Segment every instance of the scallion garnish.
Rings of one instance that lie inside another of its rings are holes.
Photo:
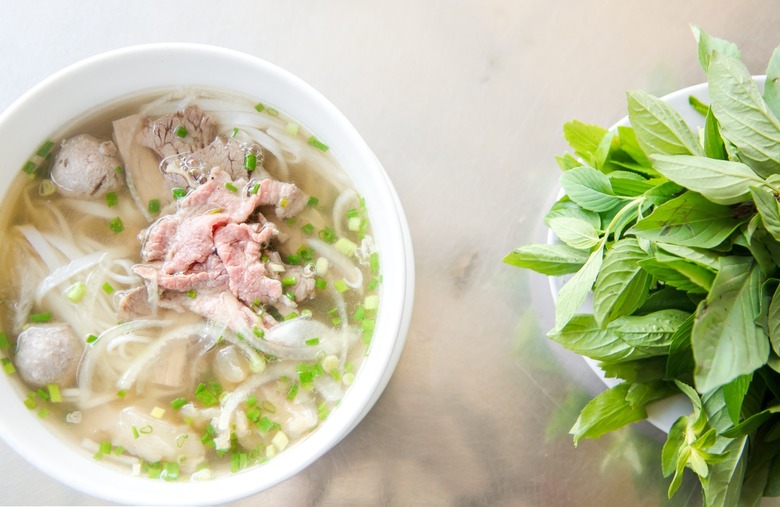
[[[367,295],[364,299],[364,305],[366,310],[375,310],[378,308],[378,304],[379,298],[377,295]]]
[[[76,282],[66,289],[64,296],[69,300],[74,303],[78,303],[82,300],[86,293],[87,287],[83,281]]]
[[[58,384],[48,384],[47,387],[50,400],[53,403],[58,403],[62,402],[62,398],[60,390]]]
[[[334,248],[341,253],[347,256],[351,256],[357,248],[356,244],[347,238],[341,237],[334,244]]]
[[[265,109],[265,108],[264,104],[260,103],[257,103],[255,106],[255,110],[259,112],[263,112]]]
[[[188,133],[187,129],[184,126],[181,125],[177,126],[177,127],[174,132],[177,137],[182,138],[186,137]]]
[[[109,208],[114,207],[118,204],[118,196],[116,192],[111,191],[106,193],[106,201],[107,205]]]
[[[187,296],[192,299],[195,299],[197,296],[197,292],[193,289],[191,289],[187,291]]]
[[[10,349],[11,345],[6,332],[0,332],[0,350],[6,350]]]
[[[327,280],[326,280],[322,278],[316,278],[315,281],[315,287],[320,290],[324,290],[327,286]]]
[[[116,234],[120,233],[124,230],[124,226],[122,221],[120,217],[115,217],[108,222],[110,230],[114,233]]]
[[[328,151],[329,147],[314,136],[310,136],[307,141],[309,145],[310,145],[318,149],[323,152]]]
[[[226,182],[224,186],[228,190],[235,193],[236,192],[238,191],[238,188],[230,182]]]
[[[108,282],[105,282],[101,287],[104,292],[109,295],[113,294],[115,291],[114,287]]]
[[[34,176],[34,174],[37,168],[37,164],[31,161],[27,161],[23,166],[22,168],[23,172],[32,176]]]
[[[124,172],[124,168],[121,166],[116,166],[115,168],[115,172],[118,174],[122,174]]]
[[[271,107],[267,107],[266,110],[267,114],[274,117],[277,117],[279,114],[278,110],[275,110],[277,109]]]
[[[345,281],[343,279],[339,279],[334,282],[334,288],[340,293],[346,292],[349,288]]]
[[[264,416],[257,421],[256,425],[260,431],[264,433],[270,431],[277,425],[266,416]]]
[[[36,153],[37,156],[43,158],[47,157],[50,153],[55,144],[52,140],[47,140],[38,150]]]
[[[253,153],[246,153],[244,160],[244,168],[250,172],[256,169],[256,165],[257,159],[256,155]]]
[[[253,187],[251,193],[254,195],[256,195],[260,189],[261,186],[260,183],[256,183]]]
[[[186,189],[182,188],[173,188],[172,191],[173,198],[176,200],[180,199],[186,196]]]
[[[150,201],[149,199],[147,210],[150,214],[154,215],[159,213],[161,209],[161,204],[159,200],[157,199],[151,199]]]
[[[186,399],[182,397],[178,397],[170,402],[170,406],[174,409],[176,410],[180,409],[185,405],[187,404],[187,399]]]
[[[4,358],[0,359],[0,363],[2,363],[2,367],[6,374],[10,375],[14,373],[16,371],[14,366],[10,359],[3,357]]]
[[[314,346],[319,345],[320,341],[319,338],[315,337],[313,338],[312,338],[305,340],[305,344],[309,346]]]
[[[99,337],[93,334],[91,334],[86,337],[86,343],[91,344],[97,341]]]
[[[286,277],[282,279],[282,286],[286,287],[289,286],[294,286],[297,282],[297,278],[293,276],[289,276],[291,277]]]
[[[336,235],[333,229],[329,227],[325,227],[318,232],[318,237],[322,240],[328,243],[334,243],[336,240]]]
[[[300,228],[303,233],[309,235],[313,233],[315,229],[312,223],[307,223]]]
[[[301,259],[299,255],[295,254],[289,254],[286,258],[286,263],[290,265],[298,265],[301,263]]]
[[[231,136],[232,138],[236,138],[239,132],[239,129],[236,127],[235,127],[232,132]]]
[[[287,133],[293,136],[297,135],[300,127],[298,123],[292,122],[288,122],[286,125],[285,129]]]
[[[312,207],[312,208],[317,206],[319,202],[319,200],[317,197],[311,196],[308,198],[307,205],[308,207]]]
[[[39,312],[41,313],[30,314],[29,319],[30,323],[44,323],[49,322],[52,318],[51,312]]]
[[[369,257],[369,262],[371,273],[375,276],[379,274],[379,256],[377,252],[372,252]]]

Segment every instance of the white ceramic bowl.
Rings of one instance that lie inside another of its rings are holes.
[[[0,416],[0,436],[17,452],[47,474],[73,488],[117,503],[144,504],[219,504],[265,490],[298,473],[340,442],[370,410],[390,379],[403,348],[413,306],[414,274],[412,247],[407,223],[396,192],[380,163],[347,119],[323,96],[295,76],[263,60],[231,50],[195,44],[156,44],[131,47],[102,54],[74,64],[41,82],[0,115],[0,196],[5,196],[11,180],[44,139],[75,118],[95,108],[128,95],[164,87],[203,86],[253,97],[291,116],[326,142],[353,180],[359,192],[365,197],[382,261],[383,283],[380,290],[381,306],[370,351],[344,399],[317,431],[265,464],[237,473],[202,482],[166,482],[123,474],[92,459],[84,451],[54,437],[34,412],[26,409],[7,375],[0,375],[0,399],[4,400]]]

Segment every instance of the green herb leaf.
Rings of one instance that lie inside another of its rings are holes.
[[[651,159],[655,169],[670,180],[693,191],[698,192],[714,203],[727,205],[742,202],[750,198],[750,186],[760,185],[764,184],[764,180],[756,175],[746,164],[724,160],[716,160],[701,156],[684,156],[652,155]]]
[[[622,383],[601,393],[594,398],[584,407],[570,432],[574,437],[575,446],[583,438],[595,438],[631,423],[645,419],[647,415],[644,406],[633,406],[626,399],[630,386],[630,384]]]
[[[721,267],[705,302],[699,306],[692,334],[692,347],[696,363],[695,380],[697,389],[701,392],[707,392],[730,382],[739,376],[751,373],[766,362],[769,352],[769,341],[761,328],[753,321],[759,312],[759,297],[763,275],[751,257],[723,257],[721,261]]]
[[[585,300],[595,281],[603,261],[603,248],[599,248],[592,252],[583,266],[563,285],[558,294],[555,318],[555,329],[561,329],[565,326],[578,310]]]
[[[560,183],[569,198],[583,208],[591,211],[600,212],[610,210],[624,201],[614,194],[610,180],[606,175],[590,167],[583,166],[566,171],[561,175]]]
[[[561,244],[530,244],[517,248],[502,260],[507,264],[518,267],[527,268],[549,276],[558,276],[573,273],[579,270],[588,259],[588,252],[580,250]]]
[[[700,64],[705,71],[708,71],[710,60],[714,51],[722,55],[729,55],[737,59],[741,59],[741,54],[737,46],[733,43],[710,35],[704,32],[697,25],[690,25],[697,44],[698,56]]]
[[[686,124],[680,114],[663,101],[643,91],[628,92],[628,105],[629,119],[633,127],[639,144],[644,152],[649,155],[660,154],[674,155],[678,154],[695,155],[703,155],[703,150],[697,138]]]
[[[649,290],[652,284],[652,278],[650,274],[639,266],[638,262],[650,256],[641,248],[635,238],[627,238],[616,242],[606,254],[594,287],[594,316],[600,326],[620,316],[629,315],[642,305],[647,298]]]

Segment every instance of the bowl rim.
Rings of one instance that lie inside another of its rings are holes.
[[[173,86],[172,76],[149,78],[140,72],[129,77],[130,70],[144,64],[159,71],[164,62],[198,62],[269,80],[264,86],[283,85],[287,89],[267,101],[272,105],[288,94],[300,100],[300,104],[277,107],[324,139],[360,189],[370,184],[378,201],[367,201],[371,224],[382,224],[382,238],[377,238],[383,273],[394,273],[384,277],[381,286],[381,304],[370,352],[365,358],[355,380],[338,407],[316,431],[266,464],[203,482],[174,482],[154,481],[115,471],[75,451],[74,445],[61,442],[20,402],[0,416],[0,436],[18,453],[48,475],[69,486],[88,494],[120,503],[145,504],[216,504],[238,499],[272,487],[300,472],[340,442],[367,414],[386,386],[400,358],[410,325],[414,298],[415,269],[410,231],[400,200],[388,175],[375,155],[345,116],[323,95],[298,77],[270,62],[246,53],[213,45],[189,43],[156,43],[130,46],[101,53],[74,63],[47,77],[27,91],[0,114],[0,134],[9,134],[9,126],[46,111],[50,118],[47,123],[54,130],[82,114],[85,107],[97,106],[136,92]],[[0,135],[0,148],[13,145],[16,158],[9,157],[9,166],[19,169],[48,132],[17,128],[8,136]],[[191,84],[242,93],[244,89],[235,90],[223,77],[205,76]],[[66,91],[86,97],[87,106],[52,101]],[[92,81],[108,71],[128,76],[129,81],[118,83],[113,75],[103,83]],[[0,396],[8,397],[14,389],[9,381],[1,379]],[[57,466],[57,460],[68,456],[74,466]],[[21,424],[26,424],[24,434],[13,433]],[[313,108],[314,113],[297,114],[305,107]],[[141,86],[154,81],[154,86]],[[327,130],[329,135],[317,134]]]

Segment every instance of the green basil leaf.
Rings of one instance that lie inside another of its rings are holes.
[[[553,204],[553,205],[543,218],[544,224],[550,228],[550,220],[557,217],[571,217],[586,221],[594,227],[597,228],[601,227],[601,219],[599,214],[595,212],[581,208],[579,205],[572,201],[567,196]]]
[[[767,67],[763,97],[769,108],[776,117],[780,116],[780,46],[774,50]]]
[[[742,411],[742,406],[751,383],[753,374],[740,376],[722,387],[728,415],[733,423],[737,424],[740,419]]]
[[[559,167],[564,171],[574,168],[583,166],[582,162],[570,154],[568,153],[562,154],[564,155],[555,156],[555,159]]]
[[[734,43],[718,38],[711,36],[703,31],[697,25],[690,25],[697,43],[698,57],[701,65],[705,72],[708,70],[710,59],[713,52],[725,55],[730,55],[737,59],[741,59],[741,54],[738,48]]]
[[[549,220],[548,225],[560,240],[566,244],[574,248],[588,250],[599,242],[600,236],[599,231],[588,222],[574,217],[559,216]]]
[[[630,385],[622,383],[601,393],[594,398],[584,407],[570,432],[573,436],[575,445],[583,438],[597,438],[609,432],[631,423],[645,419],[647,415],[644,406],[632,406],[626,399]]]
[[[601,270],[596,280],[594,288],[594,316],[600,326],[620,316],[629,315],[642,305],[647,298],[652,282],[650,274],[639,267],[638,262],[649,257],[634,238],[625,238],[615,243],[611,249],[606,252]]]
[[[697,138],[685,122],[679,113],[665,102],[643,91],[632,91],[627,93],[629,119],[636,135],[637,140],[642,149],[647,155],[662,154],[676,155],[674,154],[703,155],[703,150]]]
[[[741,437],[737,439],[719,439],[719,447],[723,447],[721,451],[725,455],[723,460],[711,466],[708,476],[700,479],[702,486],[706,505],[716,507],[731,507],[739,504],[748,461],[748,437]]]
[[[581,268],[588,258],[588,252],[580,250],[561,244],[530,244],[519,247],[504,257],[503,262],[513,266],[530,269],[549,276],[559,276],[576,272]]]
[[[708,76],[709,89],[712,102],[711,107],[719,123],[722,136],[735,146],[740,160],[751,167],[758,175],[765,177],[780,172],[780,124],[767,106],[756,84],[742,62],[726,56],[722,56],[715,53],[710,61]]]
[[[608,177],[595,169],[583,166],[571,169],[563,173],[560,178],[560,183],[568,197],[583,208],[591,211],[600,212],[609,210],[624,201],[615,195]]]
[[[717,120],[710,107],[707,112],[705,117],[704,136],[704,150],[706,156],[715,159],[726,160],[728,156],[725,145],[720,133],[720,127]]]
[[[576,314],[561,330],[554,330],[548,334],[549,338],[574,352],[598,361],[613,362],[643,359],[656,356],[663,356],[668,353],[672,335],[690,314],[677,310],[664,310],[641,316],[621,316],[602,328],[591,314]]]
[[[599,248],[590,254],[584,265],[562,286],[557,296],[557,302],[555,312],[555,329],[562,329],[574,315],[583,303],[591,289],[597,277],[603,261],[603,249]]]
[[[605,361],[598,363],[606,378],[612,378],[621,379],[633,383],[645,383],[664,380],[666,376],[666,358],[663,356],[654,356],[652,357],[634,360],[610,362]]]
[[[780,204],[774,191],[766,187],[757,187],[755,186],[750,188],[752,198],[765,229],[776,240],[780,240]]]
[[[696,366],[694,375],[697,389],[701,392],[707,392],[730,382],[739,376],[751,373],[766,363],[769,352],[769,341],[761,328],[753,321],[760,311],[759,304],[762,274],[752,258],[740,257],[724,257],[712,288],[704,304],[699,306],[692,334],[692,345]]]
[[[675,266],[662,262],[654,257],[639,261],[640,267],[652,275],[652,276],[666,285],[693,294],[702,294],[706,293],[707,289],[701,285],[691,280],[687,275],[680,272]]]
[[[688,425],[688,416],[680,416],[671,427],[669,431],[665,442],[662,449],[661,462],[662,460],[662,472],[664,477],[668,477],[674,473],[679,452],[685,443],[685,431]]]
[[[768,308],[767,319],[767,324],[770,341],[773,351],[780,356],[780,283],[774,292]]]
[[[699,194],[692,192],[687,192],[658,206],[650,215],[639,221],[628,232],[633,233],[638,237],[653,241],[703,248],[713,248],[718,246],[730,236],[745,220],[735,217],[730,207],[713,203]]]
[[[669,352],[666,364],[666,377],[682,379],[692,382],[692,377],[688,378],[693,370],[695,365],[692,352],[691,343],[691,335],[695,315],[691,314],[675,331],[672,335]]]
[[[720,263],[719,264],[720,255],[710,250],[660,242],[656,244],[657,248],[665,252],[695,263],[701,266],[706,267],[715,272],[719,269]]]
[[[714,203],[727,205],[742,202],[750,198],[750,186],[764,185],[764,180],[755,174],[747,165],[737,162],[700,157],[681,155],[674,156],[662,155],[652,155],[651,159],[655,169],[668,179],[702,195]]]
[[[657,175],[651,166],[646,154],[640,146],[633,128],[629,126],[618,126],[617,131],[621,150],[627,154],[636,164],[634,171],[651,177]]]
[[[595,125],[586,124],[577,120],[573,120],[564,124],[563,131],[564,138],[575,152],[575,154],[585,160],[588,165],[595,165],[595,154],[601,141],[608,131],[602,127]]]
[[[652,291],[643,305],[633,313],[636,315],[643,315],[665,309],[676,309],[691,313],[695,312],[698,302],[697,295],[688,293],[670,286],[662,286],[662,288]]]

